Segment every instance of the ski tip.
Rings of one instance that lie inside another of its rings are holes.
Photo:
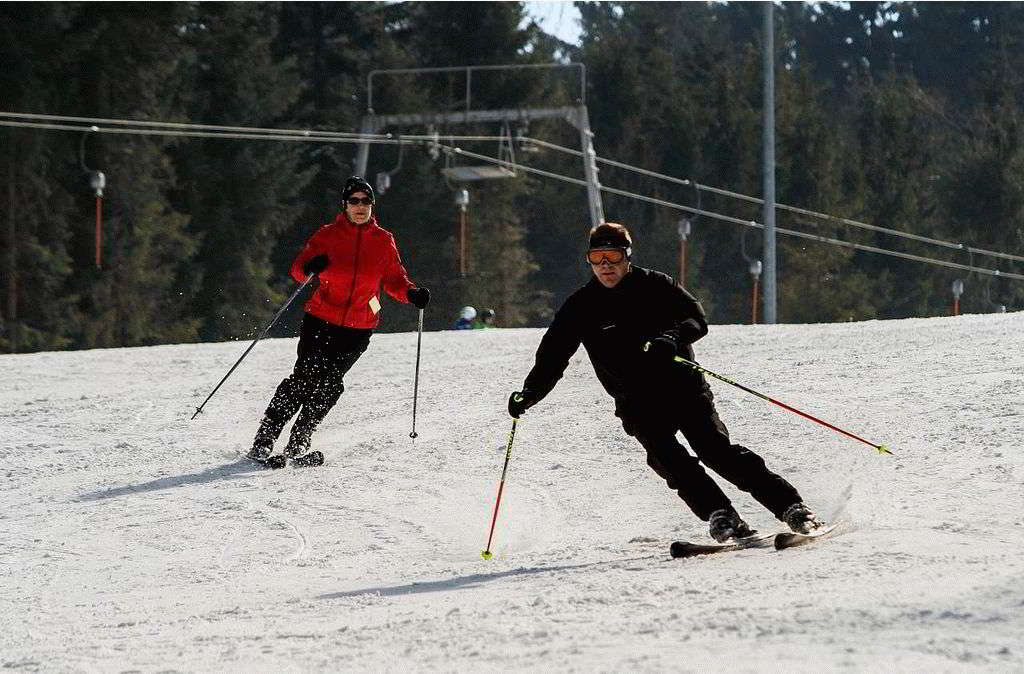
[[[669,550],[671,557],[675,559],[686,557],[691,555],[691,550],[695,544],[685,541],[675,541],[671,543]]]
[[[828,537],[836,533],[840,530],[841,521],[825,522],[818,528],[807,534],[803,534],[794,532],[787,532],[776,534],[774,538],[774,546],[776,550],[780,550],[792,547],[803,545],[819,539]]]

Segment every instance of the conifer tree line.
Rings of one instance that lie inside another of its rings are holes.
[[[0,111],[257,127],[357,131],[366,107],[366,78],[371,69],[574,62],[587,65],[586,100],[599,156],[754,197],[761,194],[761,3],[576,2],[582,16],[582,44],[569,45],[542,31],[519,2],[357,2],[147,3],[0,3]],[[253,338],[295,287],[287,268],[303,242],[338,212],[340,185],[353,171],[357,145],[103,134],[0,127],[0,278],[0,352],[21,352]],[[901,231],[1017,255],[1024,254],[1024,4],[1013,2],[786,4],[775,6],[777,201]],[[470,275],[458,275],[458,217],[453,185],[439,170],[455,160],[412,146],[374,145],[366,177],[393,170],[390,188],[378,197],[377,216],[395,236],[412,279],[434,291],[425,328],[449,329],[460,306],[493,307],[501,327],[545,326],[555,308],[589,273],[582,256],[589,219],[584,188],[530,174],[469,184]],[[962,312],[1018,311],[1024,304],[1024,284],[780,235],[778,319],[784,323],[948,315],[955,278],[965,281]],[[748,261],[761,256],[761,231],[699,216],[692,220],[685,285],[701,299],[713,323],[746,323],[752,315]],[[475,109],[572,106],[581,94],[572,74],[538,69],[474,75],[472,102]],[[605,193],[604,216],[634,229],[636,263],[677,275],[680,211]],[[458,72],[418,77],[380,77],[374,91],[374,109],[381,114],[457,110],[464,105],[465,80]],[[1024,266],[779,210],[778,226],[928,257],[1024,274]],[[760,222],[760,206],[602,164],[599,180],[609,186]],[[580,158],[548,149],[518,147],[517,161],[581,178]],[[550,119],[516,131],[578,149],[579,133],[564,121]],[[85,169],[104,171],[102,266],[94,264],[95,198]],[[416,312],[385,302],[381,331],[415,330]],[[497,125],[440,127],[439,134],[498,136]],[[273,336],[294,335],[301,301],[274,327]],[[498,141],[455,144],[497,157]],[[387,128],[391,134],[425,134],[426,128]]]

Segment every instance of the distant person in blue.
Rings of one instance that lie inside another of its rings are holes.
[[[477,315],[477,312],[475,308],[471,306],[465,306],[460,311],[459,317],[455,323],[454,328],[457,330],[468,330],[473,328],[473,322]]]

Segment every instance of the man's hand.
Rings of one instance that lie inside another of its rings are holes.
[[[508,412],[512,417],[517,419],[528,409],[536,403],[536,396],[531,392],[527,390],[513,392],[510,396],[508,403]]]
[[[329,261],[326,254],[319,254],[306,262],[303,266],[303,271],[307,276],[319,274],[327,268]]]
[[[677,345],[675,341],[668,336],[663,335],[651,340],[645,347],[645,351],[652,362],[670,362],[677,354]]]
[[[430,298],[430,293],[428,289],[423,287],[418,287],[407,290],[407,297],[409,302],[419,309],[423,309],[428,305]]]

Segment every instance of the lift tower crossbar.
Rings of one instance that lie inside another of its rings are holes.
[[[374,70],[367,76],[367,113],[363,116],[360,133],[368,140],[359,144],[356,160],[356,170],[359,175],[366,175],[371,137],[389,126],[404,126],[466,124],[488,122],[524,122],[546,119],[563,119],[579,130],[591,223],[593,227],[604,222],[603,209],[596,157],[585,99],[585,66],[581,64],[530,64],[526,65],[507,65]],[[471,94],[472,72],[482,70],[510,70],[539,68],[576,68],[580,74],[580,90],[577,105],[548,108],[518,108],[473,110]],[[466,79],[465,110],[458,111],[378,115],[373,108],[373,78],[383,74],[395,75],[433,73],[439,72],[464,72]]]

